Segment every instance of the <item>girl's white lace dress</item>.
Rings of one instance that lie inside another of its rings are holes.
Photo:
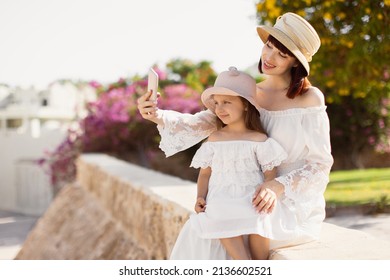
[[[201,238],[222,238],[254,233],[274,236],[273,232],[274,228],[266,229],[265,228],[273,218],[269,219],[271,215],[259,215],[251,205],[251,200],[257,186],[264,181],[263,172],[271,170],[282,162],[286,158],[286,154],[282,147],[269,137],[265,142],[243,141],[229,141],[207,142],[202,145],[195,155],[190,166],[197,168],[202,168],[211,167],[212,173],[209,182],[209,186],[206,203],[206,212],[194,215],[190,219],[193,227]]]
[[[264,219],[263,234],[271,239],[270,249],[298,244],[319,238],[321,225],[325,217],[325,202],[323,194],[329,179],[329,174],[333,161],[331,150],[329,132],[329,122],[325,106],[304,108],[296,108],[279,111],[268,111],[260,108],[260,116],[262,124],[269,136],[282,146],[287,153],[287,157],[277,169],[278,174],[276,180],[283,184],[286,192],[278,199],[279,206],[274,215],[280,213],[277,220],[269,219]],[[215,115],[208,110],[193,115],[180,113],[172,111],[159,111],[164,121],[164,127],[158,126],[161,137],[160,147],[168,156],[192,146],[208,136],[216,130]],[[171,255],[171,259],[225,259],[229,258],[219,240],[205,234],[203,239],[190,220],[183,228],[177,240],[176,245],[180,244],[184,246],[174,246]],[[243,228],[241,224],[237,224],[237,230],[241,233]]]

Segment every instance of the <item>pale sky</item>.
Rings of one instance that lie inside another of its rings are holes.
[[[255,4],[253,0],[76,0],[0,0],[0,82],[13,86],[27,87],[31,85],[41,88],[58,79],[71,79],[96,80],[104,83],[117,81],[120,77],[128,77],[137,73],[143,75],[147,73],[147,69],[155,63],[162,67],[172,58],[186,58],[194,61],[209,60],[217,72],[222,71],[233,65],[242,70],[258,62],[262,44],[256,32]]]

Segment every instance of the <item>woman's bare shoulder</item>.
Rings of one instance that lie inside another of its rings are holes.
[[[301,96],[300,100],[301,102],[303,107],[312,107],[321,106],[325,105],[325,100],[324,95],[321,90],[316,87],[311,87]]]

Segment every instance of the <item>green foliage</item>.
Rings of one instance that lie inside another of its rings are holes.
[[[390,206],[390,200],[388,196],[388,195],[384,194],[386,195],[382,195],[376,203],[376,211],[379,213],[383,213],[385,212],[387,207]]]
[[[390,1],[350,0],[310,0],[300,1],[278,0],[257,1],[257,11],[260,23],[273,25],[278,16],[286,12],[294,12],[304,17],[310,22],[320,35],[322,45],[319,51],[313,58],[310,77],[311,82],[325,93],[331,124],[331,132],[333,152],[346,155],[356,159],[356,155],[366,148],[371,147],[380,152],[390,153],[390,118],[388,112],[390,108],[390,43],[390,34],[389,30],[390,20]]]
[[[167,68],[170,73],[179,76],[179,81],[187,85],[191,88],[199,92],[203,92],[203,90],[209,86],[213,85],[217,75],[211,66],[211,62],[207,61],[201,61],[198,63],[193,63],[192,61],[184,59],[173,59],[167,63]]]
[[[351,171],[335,171],[330,173],[330,183],[329,183],[325,193],[325,198],[328,205],[345,206],[368,204],[376,204],[379,211],[390,205],[388,197],[390,197],[390,168],[384,168],[382,169],[350,170]]]

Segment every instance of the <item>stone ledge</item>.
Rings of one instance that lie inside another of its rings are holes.
[[[78,172],[77,185],[68,186],[60,193],[28,237],[17,259],[167,259],[179,232],[192,210],[196,189],[195,183],[130,164],[102,154],[85,154],[77,161]],[[297,260],[306,259],[390,259],[390,244],[362,232],[324,223],[321,240],[296,246],[278,249],[271,252],[271,259]]]
[[[88,154],[81,157],[78,162],[78,183],[96,198],[106,210],[138,245],[143,250],[147,253],[147,259],[167,259],[171,249],[182,226],[188,218],[190,211],[188,207],[196,193],[196,184],[176,177],[170,176],[132,164],[101,154]],[[181,201],[182,197],[187,197],[187,201]]]
[[[327,223],[323,223],[323,226],[320,239],[319,240],[297,246],[278,249],[271,252],[271,259],[286,260],[358,260],[371,260],[390,259],[390,243],[376,238],[368,234],[361,231],[341,227]]]

